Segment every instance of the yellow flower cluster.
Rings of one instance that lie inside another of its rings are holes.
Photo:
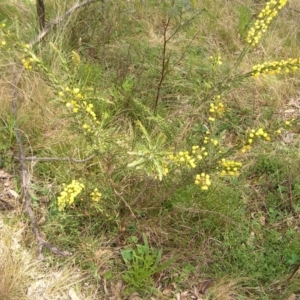
[[[75,199],[82,191],[85,187],[83,184],[76,180],[71,180],[73,181],[69,184],[67,185],[63,184],[64,188],[60,195],[57,199],[58,207],[59,211],[63,211],[66,207],[66,206],[71,205],[73,204]]]
[[[169,155],[169,159],[174,162],[179,166],[180,165],[186,165],[190,167],[195,168],[196,167],[195,158],[192,157],[188,151],[182,152],[184,151],[181,151],[176,155],[177,154],[173,155],[174,154]]]
[[[30,70],[32,70],[32,66],[34,61],[35,60],[31,57],[27,59],[25,58],[22,59],[22,63],[25,69]]]
[[[227,160],[223,158],[219,163],[222,169],[220,172],[220,174],[222,177],[227,176],[233,176],[237,177],[241,174],[240,173],[239,171],[242,166],[242,163],[231,160]]]
[[[284,125],[287,127],[290,127],[294,124],[292,123],[296,120],[293,118],[290,120],[285,121]]]
[[[197,161],[199,161],[203,159],[203,157],[207,156],[208,154],[205,147],[201,147],[201,148],[197,145],[193,145],[192,148],[191,152],[187,151],[180,151],[176,154],[170,154],[168,157],[169,161],[170,161],[176,164],[174,165],[181,166],[185,166],[193,168],[196,168]],[[168,173],[168,170],[166,166],[165,169]]]
[[[97,119],[96,114],[93,109],[95,109],[94,108],[93,104],[88,102],[80,92],[80,89],[76,87],[72,89],[68,88],[67,86],[64,90],[59,92],[58,94],[61,99],[61,100],[67,107],[71,109],[72,112],[76,114],[80,112],[84,119],[84,123],[83,121],[82,127],[86,133],[92,133],[96,134],[95,125],[99,124],[100,123]]]
[[[102,196],[102,195],[98,190],[98,188],[96,188],[93,190],[94,191],[90,193],[91,199],[93,202],[99,202]]]
[[[209,121],[214,122],[216,118],[222,118],[225,112],[225,105],[221,102],[220,101],[221,96],[219,95],[214,99],[216,100],[216,104],[212,103],[210,105],[209,114],[210,112]]]
[[[269,75],[277,74],[283,72],[288,73],[295,70],[299,69],[300,65],[300,58],[290,58],[286,60],[268,62],[261,64],[260,64],[253,66],[251,74],[252,76],[257,77],[262,74],[271,74]]]
[[[258,130],[254,130],[254,129],[251,130],[248,138],[246,143],[242,148],[242,153],[244,153],[250,150],[251,150],[252,146],[251,146],[253,143],[255,139],[259,138],[263,139],[267,141],[270,141],[271,139],[267,132],[265,132],[263,128],[259,128]]]
[[[211,180],[209,175],[205,173],[200,173],[202,174],[197,174],[195,177],[195,183],[196,185],[200,185],[201,186],[201,190],[208,190],[208,189],[211,184]]]
[[[256,45],[257,45],[261,38],[263,33],[265,33],[267,29],[273,18],[277,16],[279,10],[280,10],[286,5],[287,1],[288,0],[272,0],[268,2],[267,2],[265,7],[264,8],[259,14],[257,19],[254,24],[250,29],[247,36],[246,40],[250,45],[254,47]]]
[[[209,57],[212,62],[212,64],[215,70],[216,66],[221,65],[222,65],[222,62],[221,55],[219,54],[215,56],[211,56]]]

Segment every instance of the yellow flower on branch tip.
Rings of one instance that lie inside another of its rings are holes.
[[[265,33],[267,29],[273,18],[277,16],[279,10],[283,8],[286,4],[288,0],[272,0],[268,2],[267,2],[265,7],[264,8],[259,14],[257,19],[254,24],[250,29],[248,32],[246,40],[252,47],[256,46],[261,38],[263,33]]]

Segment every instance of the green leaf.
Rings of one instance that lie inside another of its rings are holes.
[[[127,167],[135,167],[142,164],[146,161],[145,158],[141,158],[133,162],[128,164]]]

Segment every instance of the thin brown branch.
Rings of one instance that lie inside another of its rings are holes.
[[[40,31],[42,31],[44,29],[45,25],[45,9],[44,0],[36,0],[36,4],[37,14],[38,22]]]
[[[26,160],[24,148],[17,120],[18,110],[18,84],[22,73],[25,67],[21,67],[16,73],[13,83],[12,111],[15,120],[14,125],[14,129],[16,140],[18,146],[19,152],[19,157],[21,172],[21,190],[22,188],[21,198],[23,198],[25,206],[23,211],[28,214],[32,227],[33,232],[38,242],[39,250],[39,258],[43,258],[43,254],[42,251],[44,247],[48,248],[49,250],[58,255],[66,256],[71,254],[68,252],[59,250],[58,248],[47,242],[43,239],[39,231],[34,213],[31,206],[30,183],[30,176],[25,160]]]
[[[193,207],[189,208],[177,206],[175,206],[174,209],[177,209],[179,211],[191,213],[196,214],[213,214],[221,217],[225,219],[231,223],[234,223],[234,220],[226,215],[215,211],[202,209],[198,209]]]
[[[137,219],[136,215],[135,215],[130,206],[124,198],[121,193],[117,192],[114,188],[114,193],[123,201],[126,207],[130,210],[132,217],[135,217],[133,218]]]
[[[146,181],[145,181],[140,191],[133,201],[132,202],[131,204],[134,205],[136,204],[145,193],[145,192],[149,186],[151,182],[152,181],[148,180]]]
[[[298,264],[294,269],[290,276],[287,278],[287,282],[289,282],[294,276],[300,268],[300,264]]]
[[[30,42],[31,47],[32,46],[35,44],[40,42],[52,29],[54,27],[58,25],[67,17],[73,13],[77,9],[82,7],[96,2],[100,1],[102,0],[84,0],[86,1],[79,2],[75,4],[61,16],[60,16],[53,20],[48,23],[46,27],[44,27],[42,31],[38,34],[36,38]]]
[[[157,110],[158,103],[160,96],[162,85],[168,70],[169,58],[168,60],[166,56],[167,48],[167,44],[169,40],[169,38],[167,38],[167,31],[170,24],[171,19],[169,16],[164,26],[163,36],[164,42],[163,40],[162,58],[161,67],[160,78],[159,82],[157,86],[156,92],[156,96],[154,104],[154,114],[156,114]]]

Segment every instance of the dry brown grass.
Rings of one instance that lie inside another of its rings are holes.
[[[4,221],[3,215],[0,215],[0,300],[43,300],[50,299],[52,300],[87,299],[91,300],[95,298],[97,287],[91,285],[84,274],[70,263],[66,262],[60,266],[49,267],[50,261],[37,261],[35,249],[27,249],[24,245],[24,230],[28,229],[21,223],[15,223],[8,226]],[[103,263],[100,257],[107,257],[105,250],[101,252],[95,253],[95,257],[100,260],[101,265]]]
[[[31,260],[20,250],[20,245],[18,241],[18,238],[23,230],[15,231],[15,229],[10,229],[5,226],[2,221],[0,224],[0,275],[1,273],[0,282],[0,300],[9,300],[26,299],[26,286],[30,279],[30,270],[32,270],[33,264]]]

